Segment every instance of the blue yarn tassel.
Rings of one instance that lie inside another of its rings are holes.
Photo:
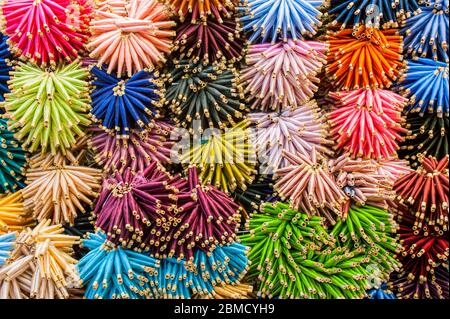
[[[434,1],[428,1],[429,5],[421,5],[422,12],[416,16],[407,19],[405,27],[401,30],[404,37],[404,48],[406,52],[414,57],[424,57],[431,58],[436,61],[449,62],[448,40],[449,36],[449,15],[448,17],[449,4],[448,0],[438,0]]]
[[[95,88],[91,95],[92,101],[92,108],[91,113],[95,121],[101,122],[101,127],[109,132],[114,131],[117,135],[128,136],[131,129],[142,129],[146,127],[157,113],[155,106],[156,106],[159,99],[158,88],[154,75],[143,70],[136,73],[130,78],[119,78],[114,75],[107,73],[105,69],[100,69],[94,66],[91,70],[91,72],[95,78],[93,84]]]
[[[153,273],[160,265],[160,261],[147,255],[118,247],[113,247],[112,244],[106,242],[106,235],[100,231],[94,234],[90,232],[82,242],[82,246],[92,250],[81,259],[77,265],[80,278],[82,284],[86,286],[85,298],[90,299],[136,299],[146,297],[146,291],[141,285],[142,279]]]
[[[243,30],[250,33],[248,40],[253,43],[258,41],[262,43],[269,42],[274,43],[280,40],[286,41],[289,39],[302,39],[304,35],[313,36],[321,25],[320,18],[322,14],[318,9],[322,4],[323,1],[307,0],[244,0],[238,9],[243,15],[240,19],[243,25]]]
[[[10,232],[12,233],[7,233],[3,235],[0,235],[0,266],[4,265],[8,259],[12,250],[14,250],[15,246],[16,235],[18,235],[14,232]]]
[[[229,284],[239,283],[239,282],[248,269],[248,261],[247,256],[248,247],[238,243],[235,243],[229,246],[220,246],[210,253],[206,253],[201,250],[197,250],[194,254],[194,258],[193,262],[189,262],[172,258],[168,258],[161,260],[161,265],[156,275],[150,276],[150,283],[154,282],[154,287],[152,290],[153,298],[163,298],[186,299],[197,293],[210,296],[215,286],[220,285],[224,283]]]
[[[4,35],[0,33],[0,102],[4,102],[4,94],[9,92],[9,87],[8,89],[7,81],[10,79],[9,72],[12,71],[12,67],[10,61],[11,56],[7,42],[6,42],[8,38]]]
[[[161,260],[160,268],[154,275],[149,277],[151,284],[149,284],[151,297],[157,299],[189,299],[191,295],[190,285],[192,284],[192,278],[193,274],[187,270],[190,267],[187,267],[185,260],[178,260],[174,258],[167,258]]]
[[[420,58],[415,61],[408,60],[407,69],[400,82],[399,90],[404,92],[409,99],[409,105],[406,110],[409,112],[417,112],[422,115],[426,112],[431,113],[437,113],[437,117],[449,116],[449,67],[447,63],[435,61],[423,58]]]
[[[238,283],[242,278],[248,269],[248,261],[247,257],[248,247],[239,243],[235,243],[229,246],[218,246],[212,253],[208,254],[198,249],[194,255],[194,263],[197,268],[196,273],[199,275],[194,277],[194,288],[196,292],[202,293],[207,295],[211,293],[216,285],[219,285],[223,283],[229,284]]]
[[[393,293],[389,291],[387,286],[384,282],[381,286],[382,287],[372,289],[368,291],[367,292],[369,299],[397,299]]]
[[[248,247],[238,243],[223,247],[219,246],[212,253],[206,253],[200,250],[196,251],[193,262],[171,258],[159,260],[142,253],[117,247],[106,241],[106,235],[102,232],[88,234],[82,242],[82,247],[91,250],[76,264],[80,279],[80,283],[86,287],[85,298],[90,299],[125,299],[158,298],[164,299],[171,298],[190,298],[192,294],[199,293],[210,295],[215,286],[223,283],[232,284],[240,281],[248,269],[248,261],[247,257]]]

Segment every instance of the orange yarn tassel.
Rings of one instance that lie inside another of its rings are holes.
[[[391,86],[394,81],[399,77],[403,65],[402,60],[402,38],[396,29],[382,31],[362,26],[355,30],[347,29],[337,32],[330,32],[328,37],[330,45],[328,56],[327,74],[329,74],[337,89],[348,90],[363,88],[386,88]]]

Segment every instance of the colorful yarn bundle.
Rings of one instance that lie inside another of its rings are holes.
[[[415,114],[408,115],[406,128],[409,129],[410,134],[405,137],[405,141],[401,145],[401,149],[400,154],[411,162],[411,167],[416,167],[418,164],[420,159],[426,156],[432,156],[440,159],[449,154],[447,135],[449,131],[449,117],[437,117],[433,114],[426,114],[422,116]]]
[[[307,0],[271,0],[267,1],[257,0],[243,0],[239,9],[243,14],[240,20],[243,24],[243,30],[250,32],[248,39],[249,42],[270,42],[273,44],[280,40],[286,42],[288,38],[296,40],[302,39],[304,35],[311,36],[315,34],[321,25],[320,18],[323,14],[318,10],[323,1]]]
[[[9,38],[8,43],[10,44],[11,52],[24,60],[29,60],[33,63],[38,63],[44,67],[49,65],[54,66],[59,62],[65,61],[69,62],[78,57],[80,52],[84,50],[84,46],[87,40],[87,35],[84,31],[85,29],[86,15],[91,13],[87,2],[82,0],[4,0],[1,6],[2,18],[2,29]],[[71,17],[71,13],[73,13],[74,5],[81,9],[77,9],[77,20]]]
[[[306,104],[299,107],[293,110],[288,110],[277,113],[251,113],[248,117],[251,122],[256,124],[257,133],[256,142],[258,155],[260,163],[260,170],[265,174],[270,173],[280,168],[286,167],[289,163],[287,159],[281,156],[283,150],[288,152],[295,153],[297,152],[305,156],[309,156],[313,147],[322,154],[333,155],[329,147],[333,142],[327,139],[328,129],[323,114],[315,101],[311,101]],[[262,165],[268,167],[263,169]]]
[[[62,225],[50,225],[50,220],[44,221],[43,219],[34,229],[29,228],[18,234],[13,244],[15,248],[10,253],[5,265],[0,268],[0,299],[65,299],[69,297],[68,287],[73,284],[77,276],[75,269],[75,265],[77,260],[72,257],[73,251],[73,246],[79,244],[79,237],[64,235]]]
[[[228,285],[233,284],[237,285],[247,271],[248,269],[248,260],[246,256],[248,252],[248,247],[238,243],[227,246],[217,247],[211,254],[207,254],[201,250],[197,250],[194,259],[194,265],[197,265],[193,282],[194,282],[193,291],[195,293],[201,293],[212,297],[211,292],[217,287],[226,284]]]
[[[243,121],[221,134],[216,132],[212,132],[208,135],[203,135],[201,143],[194,145],[191,149],[180,156],[181,163],[192,163],[198,166],[200,171],[199,178],[205,183],[210,184],[228,193],[232,192],[237,188],[245,190],[248,184],[252,183],[254,179],[256,162],[256,157],[254,153],[254,147],[251,142],[252,136],[248,129],[249,124],[248,121]]]
[[[347,197],[347,202],[343,205],[342,210],[344,218],[346,217],[351,205],[363,206],[368,205],[377,207],[381,209],[387,210],[391,201],[395,199],[395,193],[392,188],[398,177],[408,172],[403,166],[393,163],[394,167],[391,169],[396,169],[397,177],[389,177],[384,170],[382,172],[378,169],[381,165],[369,160],[351,160],[347,155],[343,155],[335,159],[328,161],[328,166],[331,173],[332,173],[337,185],[343,190]],[[385,161],[384,165],[388,166],[392,163]]]
[[[157,274],[150,278],[150,282],[154,281],[154,287],[150,294],[152,298],[165,299],[171,299],[190,298],[194,295],[199,294],[211,298],[215,295],[215,289],[226,289],[227,286],[237,286],[248,269],[248,261],[246,257],[247,247],[237,243],[228,246],[218,247],[212,252],[207,254],[201,250],[197,250],[193,259],[193,263],[187,263],[187,261],[170,258],[162,260],[160,269]]]
[[[240,214],[239,216],[240,208],[229,196],[210,185],[201,186],[196,167],[192,167],[188,169],[187,187],[182,187],[180,192],[176,194],[177,200],[177,204],[172,218],[172,223],[160,239],[155,239],[153,233],[143,242],[149,242],[156,247],[152,251],[158,258],[162,256],[172,258],[185,259],[189,262],[194,261],[194,247],[212,254],[219,245],[228,245],[234,242],[236,237],[236,232],[239,226]]]
[[[449,9],[449,3],[445,0],[434,0],[430,1],[426,1],[425,5],[420,6],[420,12],[418,15],[408,18],[402,32],[405,36],[404,43],[406,53],[416,57],[427,57],[442,61],[449,62],[448,47],[449,31],[449,19],[448,15]]]
[[[402,59],[402,38],[395,29],[391,29],[383,31],[363,26],[359,26],[356,30],[346,29],[336,32],[329,32],[328,40],[330,45],[328,53],[328,64],[326,68],[327,75],[330,77],[334,87],[341,90],[389,88],[393,82],[397,80],[400,75],[400,70],[403,64]]]
[[[185,21],[186,17],[190,17],[192,23],[196,23],[201,21],[205,21],[211,17],[217,19],[219,23],[223,22],[222,18],[227,17],[231,17],[231,13],[234,8],[236,0],[205,0],[201,1],[183,0],[167,0],[167,2],[170,6],[174,12],[178,14],[180,20],[183,22]]]
[[[401,112],[406,100],[401,96],[386,90],[365,90],[361,89],[357,90],[344,92],[331,92],[330,96],[336,100],[336,108],[329,114],[330,118],[331,134],[337,142],[336,149],[343,150],[350,153],[351,157],[376,158],[389,158],[395,156],[398,149],[397,141],[403,141],[403,135],[408,131],[402,127],[403,119]]]
[[[138,72],[129,78],[115,77],[114,75],[108,74],[105,70],[94,67],[91,72],[95,78],[93,84],[95,88],[91,94],[92,104],[91,114],[95,122],[101,122],[100,127],[110,133],[114,133],[122,137],[128,137],[131,129],[143,129],[150,126],[151,118],[157,114],[156,108],[159,97],[158,92],[159,86],[154,75],[144,70]]]
[[[80,166],[63,165],[61,166],[54,166],[47,168],[32,168],[27,171],[27,186],[23,189],[24,205],[25,209],[32,212],[34,217],[39,221],[49,219],[55,224],[64,224],[68,223],[73,224],[79,212],[86,213],[85,205],[93,205],[93,200],[97,197],[100,187],[101,173],[98,169]]]
[[[10,92],[8,87],[7,82],[10,78],[9,73],[12,69],[11,62],[11,56],[7,42],[7,37],[0,33],[0,102],[4,102],[4,94]]]
[[[115,10],[111,12],[97,9],[90,24],[90,31],[92,35],[87,47],[90,51],[90,57],[98,59],[97,66],[101,67],[104,63],[108,63],[107,74],[116,71],[118,77],[125,73],[129,78],[135,73],[144,69],[151,71],[161,63],[166,61],[165,55],[171,51],[172,39],[175,35],[173,29],[176,23],[170,19],[170,14],[165,6],[155,0],[121,0],[115,5],[123,9],[120,13]]]
[[[97,193],[100,187],[100,183],[102,175],[100,170],[82,165],[87,162],[86,148],[88,138],[84,136],[78,139],[73,147],[67,150],[62,154],[59,150],[54,156],[50,153],[38,153],[28,160],[29,167],[26,173],[26,186],[22,191],[24,199],[24,206],[25,210],[38,220],[51,219],[53,223],[73,226],[80,213],[85,213],[89,206],[93,204],[93,200],[97,197]]]
[[[151,278],[153,286],[151,290],[148,290],[151,298],[164,299],[186,299],[191,297],[191,293],[190,289],[192,286],[193,282],[191,282],[194,277],[192,274],[192,269],[188,266],[184,260],[178,260],[174,258],[161,259],[161,266],[158,272]]]
[[[85,286],[86,289],[84,297],[90,299],[122,299],[139,298],[145,295],[145,283],[143,280],[147,274],[152,274],[157,271],[160,265],[159,260],[143,254],[119,247],[115,247],[106,241],[106,234],[99,232],[94,234],[90,233],[86,237],[82,242],[82,246],[87,248],[91,251],[82,258],[77,265],[80,278],[80,284]]]
[[[403,265],[402,271],[397,274],[395,274],[391,284],[391,289],[395,290],[398,297],[404,299],[449,299],[449,285],[448,262],[449,251],[448,230],[444,232],[431,227],[417,228],[415,218],[406,211],[399,215],[400,225],[400,242],[404,249],[402,255],[401,261]]]
[[[262,204],[262,214],[255,214],[247,225],[251,233],[241,236],[243,243],[251,247],[249,258],[252,262],[250,268],[248,277],[259,279],[258,295],[270,298],[276,296],[283,298],[312,298],[316,299],[335,298],[360,298],[365,296],[365,291],[369,286],[366,280],[370,274],[366,267],[369,261],[364,248],[354,248],[350,246],[335,247],[336,238],[330,235],[323,226],[320,217],[309,217],[304,213],[290,209],[288,204],[278,202]]]
[[[411,226],[414,222],[414,219],[407,215],[404,215],[399,217],[401,225],[400,230],[400,242],[404,249],[402,256],[411,255],[411,258],[422,258],[432,266],[434,267],[447,259],[449,254],[448,241],[448,232],[437,231],[430,229],[412,230]],[[416,236],[421,237],[421,239],[413,241]]]
[[[369,206],[359,208],[353,207],[349,211],[345,221],[340,220],[333,228],[328,230],[323,224],[322,219],[316,216],[311,217],[290,208],[288,204],[278,202],[262,204],[261,213],[253,215],[246,227],[251,232],[241,236],[243,243],[251,247],[249,258],[252,262],[248,278],[257,277],[260,283],[259,294],[270,297],[277,296],[284,298],[360,298],[366,295],[365,289],[377,286],[379,282],[389,279],[389,274],[401,266],[395,258],[400,249],[394,234],[397,227],[388,211]],[[358,275],[352,271],[346,268],[358,269]],[[333,282],[338,285],[331,286]]]
[[[422,116],[426,113],[435,113],[438,117],[449,116],[449,67],[447,63],[424,58],[420,58],[415,61],[408,61],[406,71],[400,83],[399,90],[404,92],[409,101],[409,107],[406,109],[411,112],[417,112]]]
[[[290,198],[290,206],[296,210],[300,210],[308,215],[318,215],[323,216],[333,224],[337,221],[333,216],[342,217],[342,205],[347,202],[347,196],[334,179],[332,175],[328,170],[327,160],[322,156],[313,147],[310,159],[298,152],[292,153],[285,151],[282,152],[283,157],[289,162],[289,165],[276,171],[274,177],[279,178],[274,187],[283,201]]]
[[[449,280],[449,276],[448,263],[442,264],[431,271],[426,271],[426,266],[416,260],[414,265],[409,266],[415,268],[412,273],[403,272],[399,275],[403,277],[398,278],[393,277],[391,289],[398,288],[397,293],[397,297],[400,299],[449,299],[449,288],[448,284]]]
[[[22,231],[26,227],[33,225],[33,218],[25,211],[23,203],[22,192],[20,191],[15,192],[15,193],[0,197],[0,234],[17,231]]]
[[[448,167],[449,157],[448,155],[438,161],[436,158],[430,156],[422,159],[420,167],[415,171],[408,174],[397,180],[394,186],[394,188],[401,203],[408,205],[412,216],[416,218],[414,226],[418,228],[427,227],[448,230],[448,223],[449,201],[448,193],[449,189],[449,174]]]
[[[90,146],[96,153],[95,159],[100,166],[104,167],[105,171],[112,172],[118,171],[122,173],[126,168],[130,167],[133,174],[138,171],[142,171],[153,161],[158,161],[162,163],[171,163],[171,150],[175,143],[170,137],[172,128],[169,124],[159,121],[149,123],[150,128],[140,131],[131,131],[128,139],[121,139],[116,136],[103,131],[99,128],[93,128],[94,135],[89,142]]]
[[[232,67],[228,66],[223,63],[208,65],[206,66],[199,62],[190,62],[184,60],[176,63],[172,72],[165,75],[166,88],[161,104],[169,106],[175,116],[174,121],[177,125],[189,129],[190,134],[197,134],[201,133],[208,128],[217,128],[224,129],[228,124],[235,125],[247,110],[244,104],[240,101],[242,94],[237,77],[237,71]]]
[[[83,128],[91,124],[86,111],[90,110],[89,88],[87,80],[88,76],[88,71],[82,68],[77,60],[67,65],[59,64],[54,70],[42,69],[36,66],[20,62],[11,73],[10,89],[11,93],[5,94],[5,101],[3,105],[11,119],[9,125],[10,130],[18,130],[15,136],[23,142],[22,146],[32,153],[39,149],[43,152],[50,150],[54,156],[59,149],[63,152],[75,144],[77,136],[84,136]]]
[[[8,130],[8,121],[2,118],[0,118],[0,161],[0,193],[8,193],[24,187],[23,179],[24,171],[24,166],[26,162],[26,155],[19,142],[14,138],[14,133]]]
[[[408,1],[410,0],[393,1],[389,2],[382,0],[370,1],[356,0],[358,1],[350,0],[340,1],[332,0],[328,13],[336,16],[330,25],[334,25],[340,23],[340,29],[345,29],[348,24],[352,24],[354,29],[364,24],[367,27],[373,27],[386,29],[393,28],[398,28],[401,23],[408,18],[415,16],[421,12],[421,8],[416,0]]]
[[[221,22],[214,19],[209,19],[203,22],[192,23],[188,21],[180,25],[177,30],[177,36],[174,42],[174,51],[179,50],[180,54],[179,56],[180,60],[187,59],[191,60],[195,63],[201,61],[207,64],[219,61],[225,61],[236,62],[243,56],[243,42],[240,36],[240,27],[233,19],[226,19]]]
[[[449,181],[447,136],[449,116],[448,0],[69,0],[0,0],[0,299],[193,299],[368,299],[449,299],[448,195]]]
[[[382,199],[382,203],[384,204],[383,208],[386,209],[395,215],[398,211],[399,203],[397,199],[392,199],[396,196],[394,188],[395,182],[400,178],[412,172],[412,168],[407,164],[409,164],[406,160],[392,159],[387,160],[377,160],[379,161],[372,160],[373,165],[375,165],[375,171],[378,176],[383,176],[385,181],[388,186],[383,189],[380,196],[378,194],[374,197],[377,199]],[[379,205],[371,203],[372,205],[377,206]]]
[[[93,213],[97,217],[96,226],[105,232],[109,241],[130,248],[143,244],[148,246],[151,240],[143,241],[146,236],[159,237],[171,225],[171,216],[168,211],[174,209],[175,194],[178,190],[168,174],[159,166],[158,162],[154,161],[142,172],[138,172],[133,175],[129,167],[121,173],[117,171],[112,175],[104,180],[99,197],[96,203]]]
[[[389,211],[367,205],[360,207],[353,206],[348,211],[345,220],[338,221],[330,233],[335,237],[340,239],[338,241],[338,246],[342,247],[363,248],[367,258],[369,258],[376,273],[376,275],[373,281],[385,281],[389,279],[389,275],[394,271],[400,271],[400,264],[396,259],[397,254],[401,251],[401,247],[396,240],[395,235],[397,227],[392,215]]]
[[[317,83],[321,81],[316,77],[325,63],[327,45],[321,42],[288,40],[286,42],[273,45],[267,43],[251,45],[248,49],[248,54],[245,60],[247,65],[242,71],[241,78],[245,87],[244,93],[247,94],[247,102],[251,104],[251,108],[260,110],[266,112],[270,110],[277,111],[286,109],[299,107],[310,99],[317,90]]]

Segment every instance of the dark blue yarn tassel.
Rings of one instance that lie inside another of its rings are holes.
[[[4,35],[0,33],[0,102],[4,101],[4,94],[9,92],[9,89],[7,83],[10,77],[8,72],[12,71],[12,67],[10,63],[11,53],[10,55],[9,48],[7,42],[6,42],[8,38]]]
[[[100,69],[94,66],[91,70],[91,72],[95,78],[93,84],[95,88],[91,95],[92,101],[92,108],[91,113],[95,121],[101,122],[101,127],[107,131],[114,132],[119,135],[128,136],[131,129],[143,129],[150,123],[152,118],[157,114],[156,107],[159,99],[158,88],[154,75],[143,70],[136,73],[130,78],[119,78],[114,75],[107,73],[105,69]]]

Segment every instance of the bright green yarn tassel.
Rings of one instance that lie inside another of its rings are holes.
[[[350,207],[346,220],[338,221],[331,232],[334,237],[338,238],[338,245],[342,247],[348,247],[349,249],[358,248],[363,248],[370,256],[371,263],[370,267],[373,273],[373,279],[377,281],[382,280],[387,281],[391,272],[400,270],[401,265],[395,257],[401,250],[401,245],[398,243],[396,233],[398,227],[397,223],[393,220],[393,215],[388,211],[375,207],[366,205],[361,207],[355,206]]]
[[[363,247],[345,246],[339,246],[335,237],[326,230],[320,217],[312,216],[290,209],[288,204],[278,202],[261,204],[261,213],[254,214],[246,226],[250,233],[241,236],[242,243],[251,248],[248,257],[251,262],[249,273],[249,279],[258,279],[258,294],[264,297],[326,299],[347,298],[352,299],[363,298],[366,294],[365,290],[369,288],[371,275],[370,268],[371,257]]]
[[[90,107],[88,71],[80,66],[79,62],[76,61],[68,65],[60,65],[54,69],[42,69],[34,65],[20,62],[11,73],[11,79],[8,84],[11,93],[5,94],[5,101],[3,105],[11,119],[10,130],[17,130],[16,138],[23,141],[23,147],[31,152],[41,149],[44,153],[50,148],[52,155],[59,150],[65,154],[65,150],[75,145],[77,136],[84,136],[85,132],[84,128],[90,124],[88,113]]]

